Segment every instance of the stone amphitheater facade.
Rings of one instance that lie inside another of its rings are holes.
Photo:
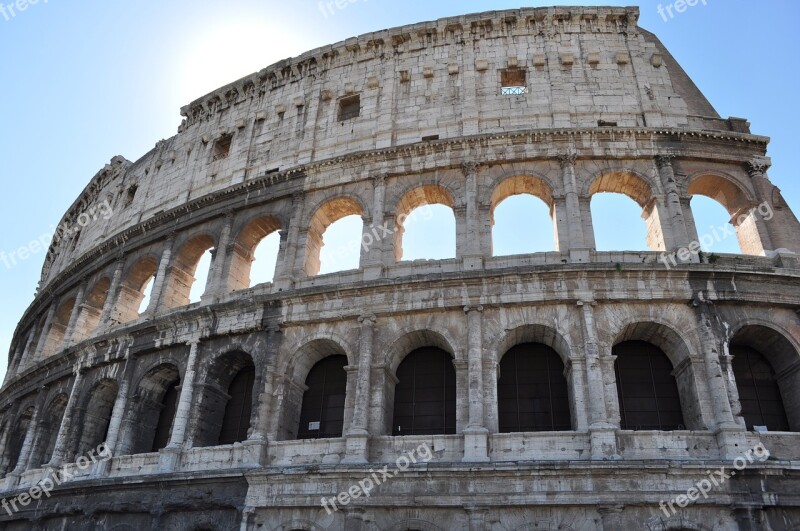
[[[64,216],[65,231],[50,247],[35,299],[22,317],[11,345],[8,375],[0,393],[0,526],[5,529],[346,530],[711,530],[800,529],[800,258],[800,225],[768,177],[767,138],[751,134],[746,119],[722,119],[655,36],[639,27],[636,8],[527,8],[462,16],[367,34],[286,60],[215,91],[183,108],[179,131],[134,163],[117,156],[96,175]],[[554,228],[554,252],[502,257],[492,255],[493,209],[507,197],[525,192],[549,204]],[[625,193],[642,206],[651,252],[597,252],[590,206],[594,193]],[[427,203],[451,207],[456,221],[456,258],[443,260],[402,261],[403,220]],[[689,202],[695,194],[714,198],[727,209],[743,255],[703,255]],[[332,223],[353,214],[364,221],[359,269],[319,275],[322,235]],[[255,246],[278,230],[281,243],[273,282],[249,285]],[[550,395],[523,380],[542,376],[503,366],[513,350],[516,363],[547,361]],[[198,259],[211,248],[214,257],[202,300],[189,304]],[[720,480],[684,508],[687,492],[711,477]],[[650,360],[642,378],[629,382],[630,360]],[[550,421],[522,421],[525,399]],[[146,281],[155,278],[149,305],[139,313]],[[765,447],[771,456],[736,466]],[[645,381],[641,396],[627,392]],[[725,466],[731,477],[711,476]],[[307,404],[322,399],[319,414]],[[110,457],[95,450],[104,441]]]

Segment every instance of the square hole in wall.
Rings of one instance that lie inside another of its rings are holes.
[[[344,97],[339,101],[338,116],[338,121],[343,121],[358,118],[360,115],[361,104],[360,106],[360,95],[354,95],[352,96]]]
[[[232,142],[232,135],[225,135],[216,141],[214,145],[213,152],[212,160],[215,161],[227,158],[229,156]]]
[[[513,67],[501,71],[501,95],[520,95],[527,94],[528,90],[526,77],[526,73],[525,69]]]

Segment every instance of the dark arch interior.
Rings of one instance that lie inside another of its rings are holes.
[[[741,405],[741,414],[745,421],[747,428],[751,430],[756,426],[766,426],[769,431],[790,431],[788,419],[775,373],[770,363],[760,352],[750,347],[741,345],[734,345],[730,347],[730,352],[733,356],[732,366]]]
[[[252,393],[255,376],[255,367],[251,365],[240,370],[231,381],[227,393],[229,397],[226,406],[218,443],[222,445],[229,444],[246,440],[251,419]]]
[[[155,452],[167,446],[169,442],[170,433],[177,407],[179,392],[178,387],[181,380],[175,379],[172,383],[168,385],[161,401],[160,406],[160,411],[154,433],[153,441],[151,447],[151,451]]]
[[[666,431],[684,429],[684,422],[677,384],[672,372],[673,368],[671,362],[663,351],[650,343],[639,341],[625,341],[613,347],[613,354],[617,357],[615,365],[616,380],[620,407],[621,428],[627,430],[661,430]]]
[[[567,382],[564,376],[564,365],[559,355],[550,347],[537,343],[524,343],[511,348],[501,359],[498,383],[498,411],[499,429],[501,433],[534,431],[559,431],[571,429],[571,423]]]
[[[398,367],[396,375],[398,380],[395,390],[392,435],[423,435],[456,434],[456,378],[451,355],[441,349],[433,347],[424,347],[411,352]]]
[[[309,372],[305,383],[308,389],[304,392],[297,439],[309,439],[341,437],[343,432],[345,396],[346,390],[347,376],[344,368],[347,364],[347,357],[343,355],[335,355],[327,357],[316,363]]]

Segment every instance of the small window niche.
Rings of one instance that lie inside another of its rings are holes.
[[[528,90],[526,78],[526,71],[521,68],[513,67],[501,71],[501,95],[523,95],[528,93]]]
[[[215,142],[213,150],[212,161],[216,161],[227,158],[229,157],[232,141],[232,135],[225,135],[219,139]]]
[[[342,98],[339,103],[338,114],[338,121],[342,122],[343,121],[354,119],[359,117],[361,108],[360,95],[355,95]]]

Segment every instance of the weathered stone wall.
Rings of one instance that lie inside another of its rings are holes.
[[[796,479],[799,435],[791,432],[758,433],[746,431],[729,348],[742,345],[762,350],[776,373],[791,430],[800,431],[800,260],[800,225],[768,177],[767,138],[751,135],[743,120],[721,120],[656,39],[636,27],[637,10],[622,8],[550,8],[486,13],[389,30],[310,52],[222,88],[186,107],[180,132],[134,164],[117,157],[92,180],[65,220],[107,199],[115,211],[108,221],[87,224],[77,242],[62,239],[50,251],[37,298],[22,318],[11,348],[8,376],[0,394],[0,495],[15,500],[63,465],[74,477],[45,497],[0,520],[7,529],[607,529],[792,529],[800,524]],[[498,365],[509,348],[532,341],[552,348],[565,364],[571,431],[499,433]],[[613,348],[624,341],[645,341],[663,350],[672,365],[685,425],[674,431],[621,430]],[[435,346],[452,356],[456,379],[456,434],[392,437],[397,366],[411,351]],[[495,206],[519,192],[538,196],[552,209],[555,252],[493,257],[491,234]],[[331,354],[347,356],[343,437],[296,441],[306,379],[314,364]],[[597,252],[589,201],[603,191],[627,194],[642,207],[651,251]],[[415,208],[432,202],[452,207],[456,221],[456,257],[439,261],[403,261],[402,220]],[[704,256],[681,252],[702,238],[689,205],[694,195],[710,196],[726,208],[745,255]],[[319,276],[319,252],[325,228],[350,213],[363,217],[365,238],[357,270]],[[752,465],[699,501],[669,518],[658,508],[761,442],[772,458]],[[243,367],[255,367],[248,437],[233,444],[218,444],[231,378]],[[319,504],[422,445],[432,449],[430,458],[331,515]],[[259,240],[280,230],[280,247],[274,282],[250,287],[250,266]],[[214,257],[201,302],[187,304],[198,258],[210,247]],[[166,447],[151,452],[165,395],[178,394]],[[525,68],[527,95],[500,95],[500,69]],[[362,105],[359,118],[338,121],[339,98],[358,94]],[[78,466],[99,441],[105,441],[114,458]],[[145,281],[156,276],[149,306],[139,315]]]

